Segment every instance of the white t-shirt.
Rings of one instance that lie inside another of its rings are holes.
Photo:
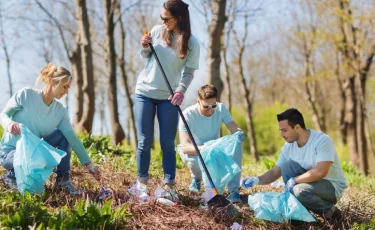
[[[345,188],[347,188],[347,182],[343,171],[336,151],[333,142],[329,136],[323,133],[312,130],[310,130],[310,135],[307,143],[302,147],[298,147],[297,142],[289,143],[285,143],[281,150],[279,158],[276,165],[280,167],[288,160],[292,160],[298,163],[307,171],[308,171],[316,167],[317,162],[327,161],[331,161],[332,164],[327,175],[323,178],[331,182],[335,189],[335,194],[338,201],[341,197]]]
[[[220,128],[222,123],[227,124],[233,121],[233,120],[229,111],[223,103],[218,103],[216,108],[212,116],[208,117],[205,116],[200,113],[198,104],[193,104],[195,105],[190,106],[183,111],[186,121],[193,135],[195,141],[198,145],[202,145],[208,141],[214,140],[220,137]],[[183,122],[180,117],[179,126],[179,132],[188,132]]]

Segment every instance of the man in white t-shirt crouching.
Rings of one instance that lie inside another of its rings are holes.
[[[303,116],[297,109],[291,108],[277,115],[281,136],[287,141],[282,148],[276,165],[270,170],[258,177],[245,178],[241,182],[242,188],[251,188],[258,184],[263,185],[269,184],[275,181],[281,176],[285,183],[285,191],[290,192],[309,210],[322,215],[328,219],[341,217],[340,211],[335,205],[342,196],[347,184],[338,156],[331,138],[326,134],[309,129],[306,129]]]
[[[209,141],[217,139],[220,137],[220,132],[221,124],[225,124],[231,133],[240,132],[238,139],[242,143],[245,139],[245,135],[232,118],[231,114],[224,104],[217,102],[217,96],[218,96],[216,87],[210,84],[202,86],[198,91],[198,96],[197,103],[185,109],[183,113],[187,123],[191,131],[198,148],[201,150],[204,144]],[[182,159],[188,166],[191,172],[192,180],[189,190],[195,192],[199,192],[201,188],[202,173],[199,167],[199,161],[198,156],[192,143],[184,123],[180,119],[179,126],[180,145],[178,153]],[[241,175],[239,172],[228,184],[229,196],[226,198],[232,202],[241,202],[239,191]],[[242,151],[237,151],[232,158],[240,168],[242,164]]]

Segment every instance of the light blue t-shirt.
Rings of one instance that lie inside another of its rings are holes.
[[[227,124],[233,121],[232,117],[228,109],[222,103],[218,103],[216,108],[212,116],[208,117],[205,116],[200,113],[198,104],[195,104],[185,109],[183,113],[185,117],[187,123],[193,135],[195,141],[198,145],[202,145],[208,141],[214,140],[220,137],[220,129],[222,123]],[[179,126],[179,132],[187,132],[186,128],[183,122],[180,117]]]
[[[199,69],[199,61],[200,49],[198,40],[193,35],[189,38],[188,45],[188,51],[187,56],[183,59],[178,58],[175,49],[168,47],[162,37],[162,33],[165,28],[164,26],[158,25],[151,30],[151,34],[153,45],[173,91],[175,91],[179,84],[182,74],[182,72],[185,66],[195,70]],[[135,93],[151,98],[162,100],[167,99],[170,95],[170,93],[153,54],[147,60],[144,68],[138,77],[136,87]],[[176,44],[176,38],[175,37],[172,44]]]
[[[50,135],[56,128],[60,130],[68,142],[71,147],[77,155],[81,163],[84,164],[90,161],[89,157],[83,145],[76,135],[72,127],[68,114],[68,110],[58,101],[54,99],[48,107],[44,102],[42,96],[42,92],[31,88],[23,88],[10,98],[6,106],[0,114],[0,123],[4,129],[4,133],[1,141],[0,152],[0,157],[16,148],[16,144],[21,135],[15,136],[6,131],[8,126],[12,121],[20,123],[24,125],[35,135],[41,138]]]
[[[280,167],[288,160],[292,160],[298,163],[307,171],[308,171],[316,167],[317,162],[328,161],[333,162],[331,166],[327,175],[323,178],[331,182],[335,189],[335,194],[338,201],[341,198],[345,188],[347,188],[347,182],[343,171],[336,151],[333,142],[329,136],[323,133],[315,131],[310,129],[310,135],[307,143],[302,147],[298,147],[297,142],[289,143],[285,143],[281,150],[279,158],[276,165]]]

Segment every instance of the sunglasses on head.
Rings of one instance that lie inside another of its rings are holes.
[[[207,105],[203,105],[202,103],[202,107],[205,109],[212,108],[216,108],[217,106],[217,101],[215,104]]]
[[[172,17],[163,17],[160,13],[160,17],[161,19],[164,23],[168,23],[169,20],[175,17],[171,16]]]

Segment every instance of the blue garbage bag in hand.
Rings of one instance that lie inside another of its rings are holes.
[[[21,131],[21,137],[17,143],[16,150],[13,162],[17,185],[18,190],[22,193],[28,192],[32,194],[36,193],[41,194],[44,188],[44,184],[46,180],[52,173],[54,167],[58,165],[62,158],[67,154],[64,151],[57,149],[38,137],[36,136],[23,125],[20,125]]]
[[[224,191],[225,187],[237,174],[241,172],[240,166],[232,158],[237,154],[242,154],[242,145],[239,139],[240,132],[236,132],[236,133],[214,140],[205,143],[201,153],[203,159],[215,185],[215,186],[221,195]],[[203,180],[206,188],[210,183],[205,173],[203,167],[199,161],[200,168],[202,169]]]
[[[282,193],[270,192],[260,192],[248,196],[248,203],[250,208],[254,210],[256,218],[282,223],[286,222],[290,220],[297,220],[307,222],[316,222],[315,218],[311,214],[297,199],[294,195],[289,192]]]

